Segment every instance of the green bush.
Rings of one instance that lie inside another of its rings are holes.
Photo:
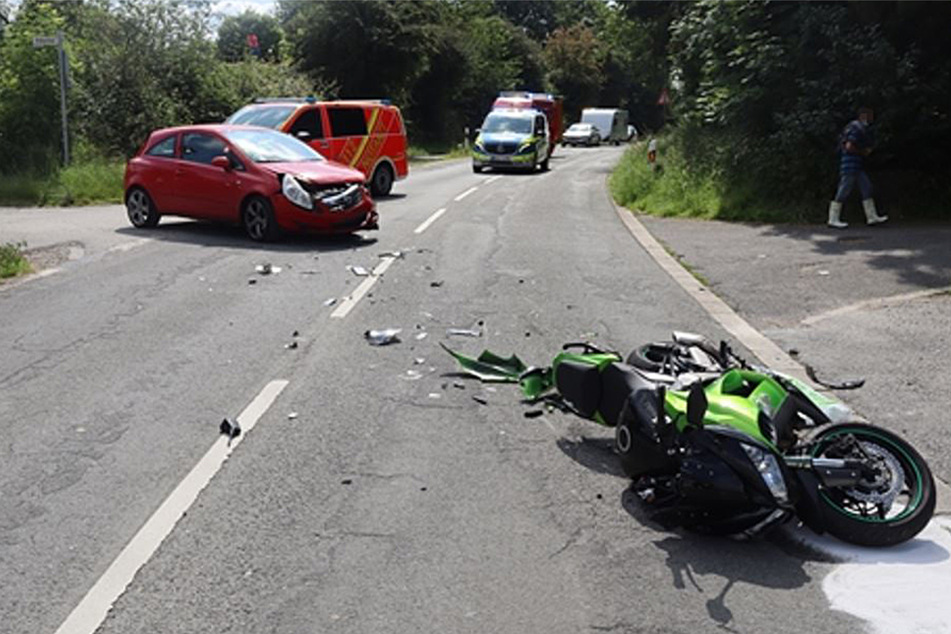
[[[70,204],[115,203],[122,202],[123,196],[123,184],[124,162],[111,162],[100,159],[91,162],[72,165],[60,172],[58,176],[59,183],[64,193],[62,200],[52,204]]]
[[[8,278],[23,274],[29,273],[32,269],[30,264],[26,258],[22,255],[22,249],[26,247],[26,242],[21,242],[17,243],[7,243],[0,245],[0,279]]]

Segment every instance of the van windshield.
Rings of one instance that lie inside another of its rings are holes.
[[[482,132],[494,133],[509,132],[523,134],[531,134],[532,130],[532,117],[515,116],[503,114],[494,113],[488,115],[485,120],[482,127]]]
[[[231,124],[260,126],[275,129],[279,128],[295,110],[297,106],[291,105],[289,106],[248,106],[240,110],[227,119],[226,123]]]

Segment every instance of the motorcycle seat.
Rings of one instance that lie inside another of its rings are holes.
[[[597,411],[601,398],[601,378],[597,365],[567,360],[558,364],[555,376],[556,387],[566,402],[580,415],[586,418],[592,418]]]
[[[621,363],[613,363],[602,371],[602,393],[598,410],[609,425],[616,425],[620,419],[625,403],[629,401],[637,416],[646,422],[653,422],[656,418],[656,406],[658,382],[652,380],[648,375],[629,365]]]

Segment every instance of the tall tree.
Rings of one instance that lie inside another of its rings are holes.
[[[283,40],[283,33],[276,18],[248,9],[239,15],[226,17],[219,26],[217,34],[217,43],[219,54],[226,61],[234,62],[253,55],[265,61],[281,62],[281,44]],[[256,51],[252,47],[253,42],[257,42]]]

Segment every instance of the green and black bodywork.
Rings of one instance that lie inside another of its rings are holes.
[[[615,450],[626,473],[635,480],[634,489],[666,521],[713,532],[755,534],[795,516],[818,533],[827,531],[845,541],[868,546],[885,546],[907,541],[923,529],[935,508],[935,485],[926,462],[906,441],[889,431],[855,420],[844,420],[851,410],[837,399],[818,392],[796,378],[739,363],[708,376],[670,376],[647,372],[622,362],[621,355],[586,344],[567,344],[547,368],[528,368],[515,356],[504,358],[487,352],[475,360],[450,351],[467,371],[483,380],[518,381],[528,400],[557,396],[573,413],[615,429]]]

